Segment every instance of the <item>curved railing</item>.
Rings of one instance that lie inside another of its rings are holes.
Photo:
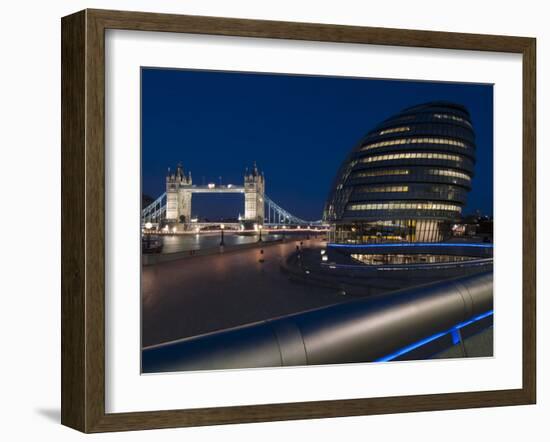
[[[160,372],[188,370],[218,369],[368,362],[394,358],[408,348],[417,348],[419,342],[431,342],[436,337],[454,333],[451,342],[455,342],[461,328],[473,321],[492,316],[493,302],[493,272],[475,275],[342,303],[314,310],[195,337],[144,348],[142,352],[142,372]]]

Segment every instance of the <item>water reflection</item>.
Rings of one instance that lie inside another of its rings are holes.
[[[164,244],[162,253],[171,253],[194,250],[200,250],[219,247],[221,237],[219,233],[202,233],[200,234],[170,235],[163,236]],[[229,246],[247,244],[258,242],[259,235],[247,235],[225,232],[224,237],[225,246]],[[262,232],[262,240],[266,242],[282,239],[283,235]]]

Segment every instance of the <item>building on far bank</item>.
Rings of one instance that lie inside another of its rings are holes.
[[[451,225],[459,219],[469,191],[474,171],[475,155],[475,136],[468,110],[461,105],[447,102],[433,102],[411,107],[384,121],[369,132],[353,150],[340,168],[325,208],[324,217],[331,225],[330,242],[350,244],[388,241],[425,242],[440,242],[451,235]]]

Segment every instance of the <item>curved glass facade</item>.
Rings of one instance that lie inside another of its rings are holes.
[[[475,136],[468,110],[461,105],[448,102],[432,102],[409,108],[383,122],[368,133],[352,151],[340,168],[325,208],[324,219],[332,225],[329,241],[339,243],[364,243],[382,241],[438,242],[444,239],[450,231],[450,226],[460,215],[470,189],[475,163]]]

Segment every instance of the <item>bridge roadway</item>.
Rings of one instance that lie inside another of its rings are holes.
[[[193,185],[185,188],[187,192],[194,193],[244,193],[244,186],[238,186],[230,184],[226,185],[205,185],[201,186]]]
[[[289,240],[287,243],[264,246],[264,263],[259,263],[260,249],[250,249],[194,258],[148,266],[142,269],[142,342],[144,346],[197,335],[244,324],[341,302],[348,299],[337,293],[336,289],[315,287],[291,282],[279,269],[279,263],[295,250],[299,241]],[[325,244],[320,239],[303,240],[303,246],[320,248]]]

